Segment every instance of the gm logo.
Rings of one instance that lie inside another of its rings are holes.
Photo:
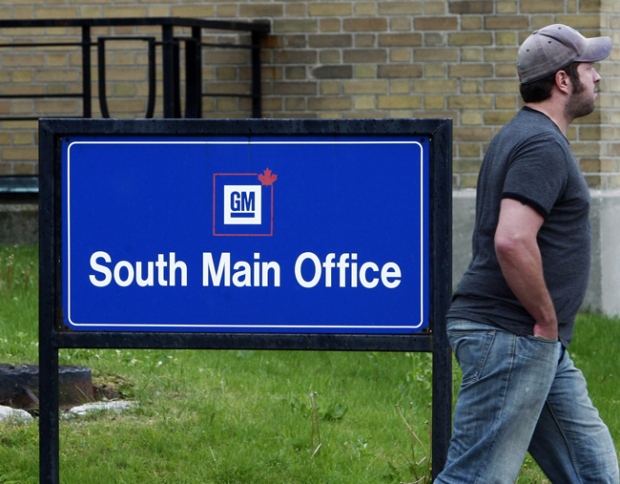
[[[224,185],[224,225],[260,225],[262,222],[262,186],[258,185]]]
[[[213,236],[273,236],[273,215],[274,183],[277,179],[277,175],[273,174],[270,169],[265,169],[262,174],[254,173],[221,173],[213,175]]]

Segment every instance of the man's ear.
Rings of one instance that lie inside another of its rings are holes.
[[[563,70],[558,70],[560,71],[556,72],[555,79],[556,87],[561,91],[570,94],[571,85],[571,81],[569,76],[567,72]]]

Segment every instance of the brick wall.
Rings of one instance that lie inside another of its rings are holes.
[[[477,172],[485,147],[497,129],[513,116],[520,105],[515,66],[517,47],[533,29],[555,22],[570,24],[589,36],[611,34],[619,47],[620,2],[613,0],[462,0],[454,1],[412,0],[352,1],[348,0],[228,1],[137,1],[22,0],[0,9],[0,18],[20,19],[43,18],[178,16],[230,20],[270,19],[273,32],[265,39],[263,55],[263,116],[270,118],[449,117],[454,119],[454,187],[467,188],[475,186]],[[610,61],[601,64],[600,110],[574,124],[569,135],[581,165],[592,188],[620,187],[619,143],[620,99],[620,54],[615,50]],[[33,50],[0,49],[0,92],[69,93],[81,91],[80,59],[78,49],[54,47]],[[109,108],[114,117],[143,117],[146,100],[146,51],[139,41],[111,43],[107,59]],[[245,51],[209,49],[204,52],[204,92],[249,93],[249,54]],[[0,126],[0,173],[36,173],[36,123],[21,121],[1,121]],[[16,116],[37,113],[58,116],[75,116],[81,114],[81,103],[76,99],[0,100],[0,116]],[[204,117],[250,117],[250,101],[244,97],[205,98],[203,104]],[[16,33],[1,30],[0,41],[32,42],[36,38],[79,38],[79,31],[67,29],[30,30]],[[248,42],[243,36],[213,32],[204,40],[237,43]],[[118,29],[94,31],[94,35],[149,33],[148,29]],[[161,116],[161,98],[155,114]],[[95,101],[93,115],[100,115]]]

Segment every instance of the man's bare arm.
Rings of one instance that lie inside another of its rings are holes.
[[[535,320],[534,335],[550,339],[557,339],[558,335],[556,312],[544,279],[541,255],[537,241],[537,234],[544,220],[540,214],[529,206],[513,199],[502,199],[499,220],[495,235],[495,250],[503,275],[514,294]]]

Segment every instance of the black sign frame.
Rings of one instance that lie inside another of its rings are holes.
[[[452,360],[444,323],[452,288],[452,120],[444,119],[271,120],[257,119],[227,120],[115,120],[41,119],[39,124],[39,273],[40,449],[40,482],[54,484],[60,483],[59,454],[58,372],[58,350],[63,348],[140,349],[235,349],[357,351],[429,352],[433,354],[432,456],[433,478],[445,465],[451,430],[452,392]],[[202,136],[207,135],[268,135],[289,136],[312,135],[346,135],[427,136],[430,141],[430,257],[431,299],[429,331],[423,334],[399,335],[229,333],[70,332],[62,323],[62,222],[61,147],[63,138],[74,136]]]

